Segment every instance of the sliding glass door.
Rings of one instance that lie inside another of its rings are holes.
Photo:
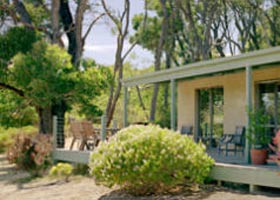
[[[269,127],[269,131],[268,135],[273,136],[276,130],[277,131],[280,127],[280,86],[279,82],[275,82],[273,83],[262,83],[258,85],[259,97],[258,107],[264,110],[265,114],[269,115],[270,116],[270,120],[269,124],[264,125],[268,127]]]
[[[213,147],[216,145],[216,139],[220,137],[223,133],[223,124],[224,114],[223,109],[224,101],[223,88],[218,87],[220,88],[214,88],[202,89],[198,90],[199,100],[199,137],[203,142],[207,143],[208,146]]]

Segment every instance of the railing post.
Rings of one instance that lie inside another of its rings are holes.
[[[53,116],[53,149],[55,150],[57,147],[57,132],[58,134],[57,127],[57,116]]]
[[[106,115],[103,115],[101,118],[101,140],[104,141],[106,140],[106,129],[107,119]]]

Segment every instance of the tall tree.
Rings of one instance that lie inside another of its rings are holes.
[[[61,46],[65,46],[61,38],[63,34],[66,34],[68,41],[68,51],[71,56],[71,61],[74,65],[76,70],[79,70],[79,64],[82,56],[83,48],[86,39],[94,24],[104,15],[102,13],[93,19],[84,34],[83,29],[83,19],[86,11],[89,7],[87,0],[76,1],[77,4],[75,12],[75,19],[73,19],[72,10],[69,5],[71,1],[66,1],[62,0],[58,1],[52,0],[50,8],[45,1],[27,1],[13,0],[9,5],[9,1],[5,2],[3,9],[9,7],[15,9],[10,9],[6,12],[14,19],[15,25],[21,24],[31,31],[35,32],[36,31],[42,32],[42,35],[47,37],[54,44],[58,44]],[[64,114],[69,105],[66,104],[66,99],[61,99],[56,101],[52,101],[51,105],[38,107],[38,111],[40,118],[40,132],[47,133],[52,132],[52,115],[59,115],[64,121]],[[2,87],[5,83],[5,88],[9,88],[20,93],[17,88],[9,85],[4,80]],[[61,124],[60,128],[63,135],[63,124]],[[63,27],[63,32],[62,30],[61,23]],[[42,17],[38,17],[39,14]],[[62,142],[61,146],[63,146]]]
[[[108,98],[108,102],[106,107],[107,125],[108,126],[109,126],[113,118],[117,101],[118,101],[121,91],[122,86],[123,70],[123,65],[125,60],[134,47],[135,47],[136,43],[132,44],[126,52],[124,52],[124,44],[126,39],[127,39],[129,31],[130,19],[130,0],[124,0],[124,2],[123,11],[118,15],[114,15],[113,11],[109,9],[105,1],[106,0],[102,0],[102,5],[106,14],[114,25],[115,30],[116,28],[117,42],[117,48],[115,54],[115,59],[113,73],[113,81],[110,87],[110,93]]]

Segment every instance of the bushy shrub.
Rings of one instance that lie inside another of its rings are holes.
[[[70,181],[69,180],[70,175],[71,175],[73,170],[73,166],[71,164],[67,163],[58,163],[58,164],[52,167],[49,173],[51,177],[61,178],[65,179],[66,182]]]
[[[31,126],[25,126],[27,127],[17,128],[12,128],[6,129],[2,127],[0,127],[0,153],[4,153],[13,142],[16,136],[20,134],[29,135],[35,135],[35,132],[36,128]]]
[[[197,144],[189,137],[180,135],[179,133],[151,125],[147,126],[139,126],[132,126],[122,130],[108,141],[101,144],[92,154],[89,165],[91,175],[93,175],[97,182],[109,186],[118,185],[122,188],[127,190],[132,193],[138,194],[151,193],[159,193],[168,190],[178,184],[187,183],[202,183],[209,173],[210,169],[214,162],[205,152],[205,147],[201,144]]]
[[[33,175],[40,175],[51,163],[51,151],[52,149],[51,138],[49,135],[37,134],[36,136],[32,136],[23,134],[20,134],[15,137],[14,143],[10,147],[7,152],[7,157],[10,163],[15,163],[19,169],[27,170]]]

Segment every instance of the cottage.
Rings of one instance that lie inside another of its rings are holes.
[[[269,127],[269,132],[264,134],[274,135],[274,131],[280,127],[280,47],[275,47],[230,57],[215,59],[207,61],[203,61],[183,66],[142,75],[126,79],[123,82],[125,98],[124,99],[124,124],[127,125],[127,88],[142,84],[149,84],[166,82],[170,82],[171,94],[171,128],[175,130],[179,130],[184,126],[193,126],[195,140],[205,135],[206,141],[210,139],[210,145],[218,132],[225,133],[234,133],[236,127],[241,126],[248,127],[250,122],[248,110],[255,108],[261,108],[265,109],[266,114],[270,115],[271,119],[269,123],[264,125]],[[219,160],[219,157],[216,158],[216,165],[212,173],[213,178],[220,181],[226,181],[249,184],[251,191],[255,190],[257,185],[276,187],[280,188],[280,181],[278,176],[279,170],[276,168],[245,165],[250,163],[250,153],[251,144],[247,139],[245,143],[245,155],[241,157],[235,158],[230,156],[226,159]]]

